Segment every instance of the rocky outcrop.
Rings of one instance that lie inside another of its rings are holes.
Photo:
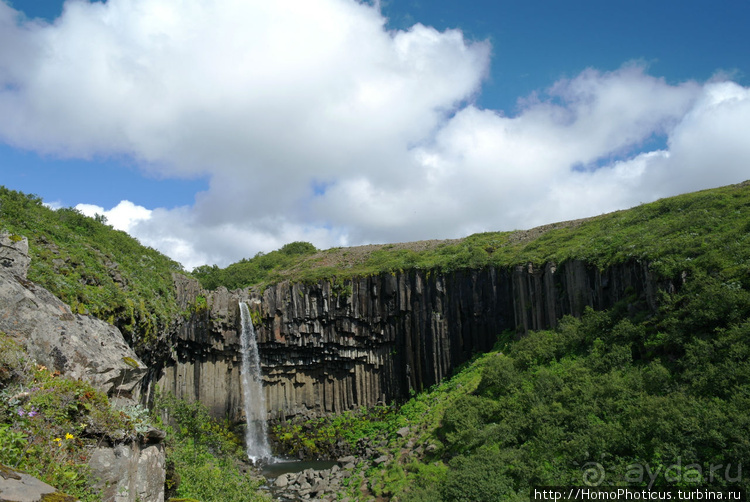
[[[46,289],[25,279],[28,263],[28,240],[3,233],[0,237],[0,247],[3,251],[0,269],[0,330],[17,339],[24,345],[27,351],[37,362],[74,379],[84,379],[110,396],[139,399],[141,381],[146,372],[146,368],[126,342],[117,328],[93,317],[73,314],[70,308]]]
[[[248,301],[258,336],[269,417],[338,412],[349,409],[402,399],[440,381],[474,354],[491,349],[500,334],[508,329],[520,335],[528,330],[550,328],[564,315],[581,315],[586,307],[605,310],[620,302],[625,308],[655,309],[658,289],[674,289],[673,283],[655,278],[645,262],[631,261],[602,270],[584,262],[573,260],[538,268],[531,265],[438,273],[416,270],[362,277],[342,282],[323,281],[312,284],[282,282],[263,291],[237,290],[202,291],[197,282],[177,275],[176,286],[180,302],[191,314],[179,327],[170,362],[166,364],[160,380],[161,387],[189,400],[197,399],[208,405],[215,417],[242,420],[240,372],[238,301]]]
[[[249,299],[246,291],[229,292],[224,288],[209,292],[201,289],[197,280],[174,274],[177,303],[186,315],[175,323],[174,341],[171,346],[171,352],[164,360],[164,366],[157,369],[157,383],[162,391],[171,392],[179,398],[191,401],[198,400],[208,407],[213,416],[221,419],[228,417],[236,421],[242,420],[243,408],[240,374],[241,359],[239,334],[240,324],[238,301],[245,301]]]
[[[311,468],[298,472],[282,474],[273,479],[270,488],[275,500],[287,501],[310,500],[324,502],[339,500],[337,493],[341,491],[342,484],[353,475],[355,464],[351,462],[347,463],[339,462],[328,469],[320,470],[315,470]]]
[[[128,444],[121,444],[97,447],[92,453],[89,463],[93,477],[100,480],[94,487],[100,493],[103,502],[164,502],[166,470],[166,463],[164,447],[160,442],[163,436],[155,437],[155,443],[147,438],[142,441],[135,441]]]
[[[18,276],[25,280],[30,260],[28,250],[28,240],[20,236],[4,232],[0,234],[0,270],[4,270],[9,274]]]

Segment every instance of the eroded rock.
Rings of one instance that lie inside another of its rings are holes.
[[[160,444],[149,445],[134,442],[130,443],[97,448],[93,451],[89,464],[94,478],[99,478],[99,482],[93,487],[101,493],[103,502],[164,502],[164,486],[166,474],[166,465],[164,447]]]
[[[35,361],[74,379],[84,379],[112,397],[138,398],[142,379],[148,369],[126,343],[120,331],[115,327],[90,316],[73,314],[70,308],[46,289],[25,279],[28,262],[28,246],[18,244],[25,241],[15,241],[6,233],[0,237],[0,246],[6,253],[4,258],[12,262],[14,266],[0,267],[0,330],[20,341]]]

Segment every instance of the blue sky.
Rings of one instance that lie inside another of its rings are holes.
[[[591,1],[385,1],[378,6],[345,0],[257,2],[233,0],[187,0],[180,11],[167,0],[110,0],[106,3],[17,0],[0,4],[0,184],[44,197],[46,202],[106,214],[112,224],[191,267],[204,263],[225,264],[300,239],[321,247],[463,236],[476,231],[507,230],[597,214],[675,194],[745,180],[750,162],[745,132],[750,129],[750,33],[750,3],[672,0],[613,2]]]

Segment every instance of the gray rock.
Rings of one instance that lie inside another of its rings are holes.
[[[54,499],[63,502],[74,502],[77,500],[73,497],[66,497],[62,495],[53,487],[27,474],[23,473],[17,472],[4,466],[0,465],[0,502],[37,502],[41,501],[43,497],[53,494],[58,494],[58,498]]]
[[[109,395],[137,399],[140,393],[141,380],[148,370],[127,344],[117,328],[90,316],[73,314],[69,307],[47,290],[25,279],[27,262],[21,258],[28,245],[20,246],[5,235],[0,240],[0,248],[6,251],[5,261],[12,260],[12,266],[0,266],[0,330],[15,338],[25,345],[28,352],[38,363],[74,379],[83,379]],[[11,244],[16,246],[9,251]]]
[[[111,447],[100,447],[94,450],[89,463],[92,473],[100,481],[93,487],[101,492],[103,500],[107,502],[164,502],[164,484],[166,475],[165,466],[165,457],[163,445],[151,445],[143,447],[137,443],[122,444]]]
[[[355,463],[357,459],[353,456],[346,456],[338,459],[337,460],[338,463],[344,465],[344,464]]]
[[[274,486],[281,488],[286,488],[289,484],[289,475],[287,474],[283,474],[279,476],[278,477],[274,483]]]
[[[388,461],[389,459],[390,458],[386,455],[383,455],[377,458],[373,461],[375,465],[379,465],[384,463]]]
[[[323,479],[323,480],[318,481],[313,487],[312,486],[311,493],[319,494],[328,490],[329,486],[329,482]]]
[[[404,437],[405,437],[409,434],[410,430],[408,426],[402,428],[397,431],[397,435],[398,435],[403,438]]]
[[[146,432],[143,434],[144,440],[150,443],[161,443],[166,437],[166,431],[156,428],[152,426],[149,426]]]
[[[28,253],[28,242],[27,238],[4,232],[0,234],[0,268],[11,274],[18,276],[25,280],[30,260]]]

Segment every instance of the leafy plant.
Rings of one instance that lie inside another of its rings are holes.
[[[158,392],[152,412],[152,417],[160,426],[168,431],[167,444],[167,461],[172,465],[175,474],[168,481],[169,488],[181,499],[197,499],[203,502],[252,502],[269,500],[264,494],[258,491],[261,481],[240,470],[239,466],[242,461],[246,460],[242,442],[230,429],[228,424],[222,424],[211,418],[207,408],[199,402],[190,403],[176,398],[171,393],[163,394]]]

